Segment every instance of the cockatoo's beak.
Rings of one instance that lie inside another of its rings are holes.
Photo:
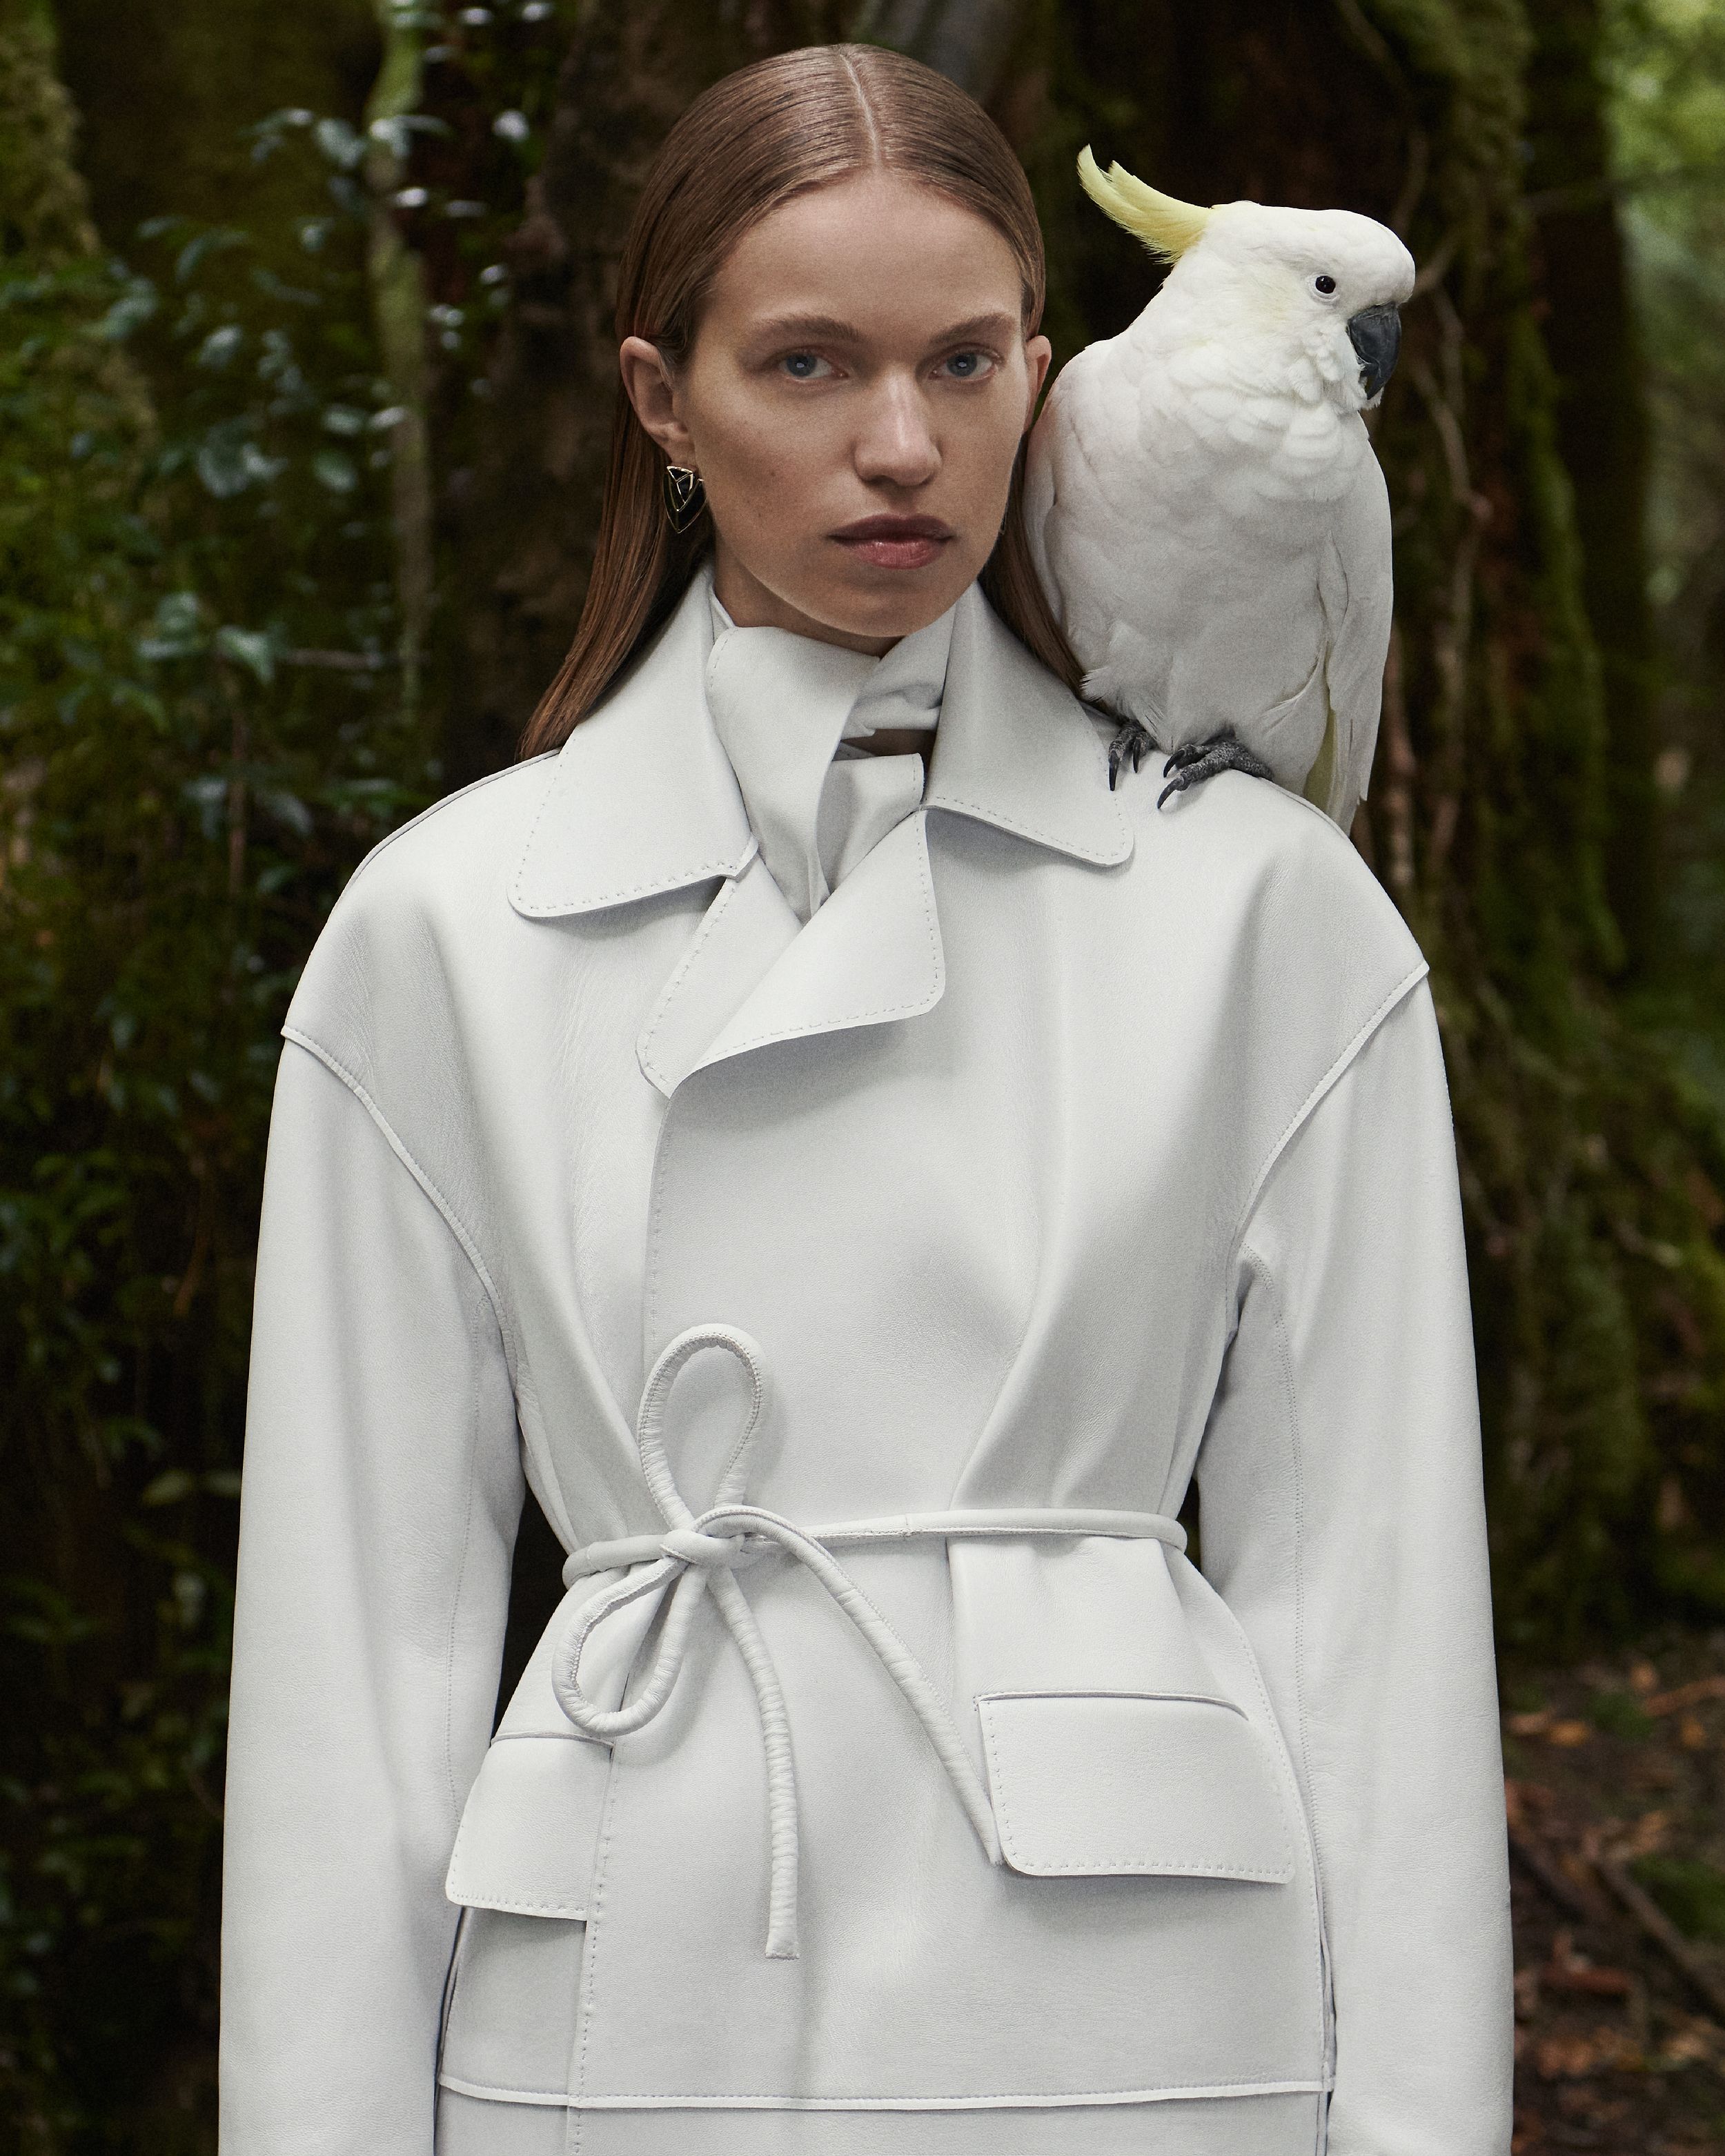
[[[1391,303],[1364,309],[1348,320],[1348,334],[1360,362],[1362,384],[1368,401],[1376,401],[1394,372],[1399,349],[1401,326],[1399,308]]]

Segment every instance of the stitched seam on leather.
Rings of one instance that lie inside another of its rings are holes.
[[[502,1300],[474,1240],[444,1196],[399,1137],[365,1085],[329,1050],[290,1024],[282,1027],[283,1037],[310,1053],[348,1088],[366,1110],[392,1149],[439,1211],[469,1260],[490,1301],[511,1364],[516,1360],[512,1333]]]
[[[557,773],[547,787],[530,829],[510,891],[511,905],[525,914],[578,906],[594,909],[678,888],[681,884],[715,874],[732,876],[740,872],[757,848],[752,830],[740,858],[700,864],[673,874],[669,881],[649,880],[635,886],[584,897],[578,896],[531,901],[522,895],[522,886],[541,825],[558,789]]]
[[[1224,1295],[1253,1213],[1271,1171],[1292,1137],[1392,1010],[1426,977],[1430,968],[1423,957],[1389,992],[1319,1078],[1271,1146],[1250,1187],[1235,1230],[1230,1239],[1223,1276]]]
[[[1294,1679],[1296,1724],[1302,1772],[1307,1789],[1312,1787],[1305,1680],[1305,1622],[1303,1441],[1291,1346],[1274,1274],[1260,1255],[1243,1245],[1243,1255],[1266,1292],[1281,1371],[1291,1460],[1294,1485],[1292,1512],[1294,1544]],[[1317,1902],[1318,1981],[1323,2042],[1328,2055],[1330,2007],[1323,1943],[1324,1917],[1323,1866],[1316,1833],[1308,1820],[1307,1838],[1312,1856]]]
[[[923,919],[929,939],[931,960],[937,976],[933,991],[906,1003],[848,1014],[840,1021],[817,1020],[794,1028],[768,1031],[732,1045],[721,1061],[769,1044],[811,1036],[829,1031],[849,1029],[865,1024],[920,1013],[933,1007],[944,987],[943,950],[939,936],[927,846],[926,829],[921,855],[919,884],[922,894]]]
[[[560,1901],[533,1902],[488,1897],[485,1899],[462,1903],[463,1907],[479,1907],[500,1912],[557,1917],[573,1921],[586,1922],[586,1907],[577,1908]]]
[[[1236,1703],[1215,1694],[1189,1691],[1110,1691],[1093,1688],[1083,1690],[1054,1691],[1047,1690],[997,1691],[975,1695],[979,1712],[984,1705],[997,1701],[1096,1699],[1209,1705],[1219,1707],[1244,1720],[1248,1719]]]
[[[351,886],[385,850],[425,822],[472,793],[556,756],[557,751],[548,751],[519,765],[512,765],[473,781],[418,813],[407,822],[387,835],[362,858],[344,890]]]
[[[531,2089],[472,2081],[468,2078],[439,2071],[439,2085],[460,2094],[474,2096],[477,2100],[523,2102],[553,2107],[568,2103],[567,2091]]]
[[[674,1101],[666,1108],[655,1142],[651,1183],[652,1209],[649,1219],[643,1294],[643,1342],[656,1337],[662,1259],[664,1219],[670,1180],[670,1163],[681,1126]]]
[[[1027,1876],[1184,1876],[1240,1878],[1254,1883],[1286,1884],[1293,1866],[1278,1862],[1273,1871],[1265,1866],[1240,1866],[1204,1858],[1177,1861],[1129,1852],[1082,1862],[1026,1857],[1024,1867]]]
[[[436,2054],[437,2072],[441,2075],[444,2051],[459,1982],[459,1967],[462,1945],[467,1926],[467,1910],[464,1907],[459,1911],[454,1935],[446,1969],[439,2010]]]
[[[499,1296],[475,1245],[445,1200],[393,1130],[367,1090],[337,1059],[300,1030],[285,1024],[282,1034],[290,1043],[301,1046],[349,1089],[450,1229],[485,1290],[508,1357],[509,1336]],[[445,1666],[444,1763],[453,1815],[457,1822],[456,1843],[458,1846],[463,1805],[455,1788],[453,1759],[454,1686],[454,1643],[470,1537],[480,1419],[477,1362],[474,1375],[467,1460],[467,1482],[461,1552],[449,1617],[449,1649]]]
[[[592,1872],[586,1933],[582,1959],[582,1999],[572,2071],[566,2071],[566,2084],[572,2101],[586,2086],[588,2054],[595,2006],[597,1952],[603,1897],[606,1861],[610,1846],[618,1782],[618,1767],[614,1752],[608,1774]]]
[[[667,982],[642,1032],[638,1055],[644,1074],[662,1091],[670,1091],[670,1082],[661,1065],[651,1058],[647,1047],[680,986],[740,889],[740,881],[734,876],[728,880],[703,916],[699,929],[689,948]]]
[[[1287,1399],[1287,1446],[1294,1471],[1294,1710],[1300,1738],[1300,1766],[1311,1789],[1311,1747],[1307,1717],[1307,1682],[1304,1666],[1307,1652],[1307,1478],[1305,1475],[1305,1438],[1300,1427],[1300,1396],[1294,1383],[1294,1356],[1275,1279],[1267,1261],[1259,1259],[1256,1275],[1270,1291],[1270,1322],[1275,1328],[1285,1395]],[[1328,1987],[1324,1980],[1324,1863],[1316,1833],[1308,1832],[1311,1846],[1311,1881],[1317,1897],[1317,1994],[1322,1999],[1322,2019],[1324,2022],[1324,2051],[1328,2053]]]
[[[520,2100],[532,2102],[539,2094],[578,2111],[624,2108],[694,2110],[752,2107],[808,2112],[901,2111],[966,2113],[1014,2108],[1047,2110],[1143,2104],[1193,2097],[1230,2101],[1276,2095],[1322,2095],[1331,2086],[1320,2077],[1232,2082],[1169,2082],[1137,2089],[1071,2090],[1052,2095],[1043,2090],[992,2090],[986,2097],[898,2094],[880,2097],[858,2093],[832,2098],[800,2098],[774,2091],[707,2092],[698,2096],[668,2096],[662,2092],[622,2091],[577,2099],[557,2092],[518,2092]],[[442,2086],[480,2097],[489,2086],[440,2077]],[[495,2097],[506,2102],[511,2092],[496,2086]]]
[[[1069,839],[1063,839],[1028,824],[1006,817],[997,808],[944,792],[924,803],[925,808],[949,810],[983,820],[994,828],[1055,850],[1094,865],[1117,865],[1130,855],[1103,855]],[[1131,832],[1123,818],[1117,818],[1120,840],[1130,839]]]
[[[676,890],[689,883],[716,876],[729,879],[739,874],[752,855],[746,852],[741,858],[731,856],[691,865],[660,880],[649,880],[635,886],[601,893],[531,901],[511,892],[511,902],[516,911],[530,917],[537,913],[575,909],[594,910]]]
[[[793,1028],[764,1033],[733,1045],[719,1060],[725,1060],[765,1045],[829,1032],[848,1030],[871,1022],[918,1014],[932,1007],[933,998],[926,995],[911,1002],[849,1014],[840,1021],[817,1020]]]
[[[496,1730],[490,1739],[492,1744],[519,1741],[552,1742],[569,1742],[583,1744],[609,1752],[610,1747],[608,1742],[588,1737],[585,1733],[572,1728],[567,1731],[536,1729]]]
[[[444,1753],[452,1816],[458,1834],[464,1806],[456,1789],[454,1765],[454,1678],[456,1635],[471,1538],[481,1416],[480,1381],[480,1355],[473,1337],[465,1297],[462,1314],[472,1359],[465,1496],[460,1551],[450,1606],[445,1663],[445,1708]]]
[[[1081,1862],[1065,1863],[1033,1859],[1023,1848],[1013,1830],[1007,1801],[1006,1777],[993,1718],[983,1712],[980,1715],[991,1772],[991,1787],[1001,1830],[1002,1846],[1011,1858],[1013,1845],[1024,1857],[1027,1871],[1034,1863],[1036,1875],[1109,1872],[1127,1865],[1153,1867],[1165,1874],[1263,1878],[1263,1867],[1229,1865],[1219,1860],[1190,1859],[1176,1865],[1144,1853],[1129,1853]],[[1293,1870],[1293,1851],[1288,1848],[1286,1864],[1278,1864],[1278,1869]],[[1160,1695],[1124,1695],[1153,1698]]]
[[[683,882],[699,880],[710,874],[736,875],[757,850],[757,842],[751,829],[742,855],[732,861],[700,864],[665,880],[651,881],[583,899],[578,897],[530,901],[522,896],[522,886],[542,824],[558,790],[559,770],[547,788],[527,834],[510,889],[511,905],[530,918],[535,911],[553,911],[578,906],[594,909],[678,888]],[[561,757],[562,750],[546,752],[548,757]]]

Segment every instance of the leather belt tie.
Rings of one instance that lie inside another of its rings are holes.
[[[806,1567],[862,1635],[922,1724],[991,1863],[1004,1861],[990,1800],[945,1701],[897,1633],[834,1558],[829,1546],[932,1538],[1096,1536],[1153,1540],[1183,1550],[1185,1532],[1163,1515],[1078,1508],[997,1508],[905,1515],[805,1531],[775,1512],[743,1502],[749,1457],[765,1399],[762,1351],[747,1334],[720,1324],[687,1329],[658,1357],[644,1388],[635,1430],[642,1470],[667,1532],[593,1543],[570,1556],[562,1570],[566,1587],[601,1572],[627,1572],[621,1584],[603,1589],[574,1613],[552,1661],[552,1686],[561,1710],[583,1735],[605,1743],[643,1728],[664,1707],[675,1686],[700,1605],[711,1594],[745,1664],[756,1695],[766,1757],[770,1864],[767,1956],[783,1959],[798,1956],[798,1811],[788,1720],[778,1677],[735,1570],[776,1549]],[[751,1384],[747,1415],[719,1482],[714,1505],[696,1517],[685,1502],[668,1466],[662,1433],[665,1402],[676,1375],[693,1356],[708,1348],[725,1350],[743,1365]],[[615,1710],[601,1708],[580,1689],[579,1668],[585,1642],[609,1616],[649,1596],[665,1605],[658,1648],[640,1689]]]

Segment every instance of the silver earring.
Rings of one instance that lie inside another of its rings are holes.
[[[664,479],[664,503],[667,518],[674,531],[681,534],[690,528],[706,507],[706,494],[699,474],[694,470],[670,463],[665,469]]]

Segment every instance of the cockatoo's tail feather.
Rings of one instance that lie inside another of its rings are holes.
[[[1209,209],[1178,201],[1148,186],[1115,162],[1105,176],[1087,145],[1079,154],[1077,167],[1081,185],[1093,201],[1115,222],[1139,239],[1151,252],[1168,261],[1177,260],[1201,237],[1211,213]]]

